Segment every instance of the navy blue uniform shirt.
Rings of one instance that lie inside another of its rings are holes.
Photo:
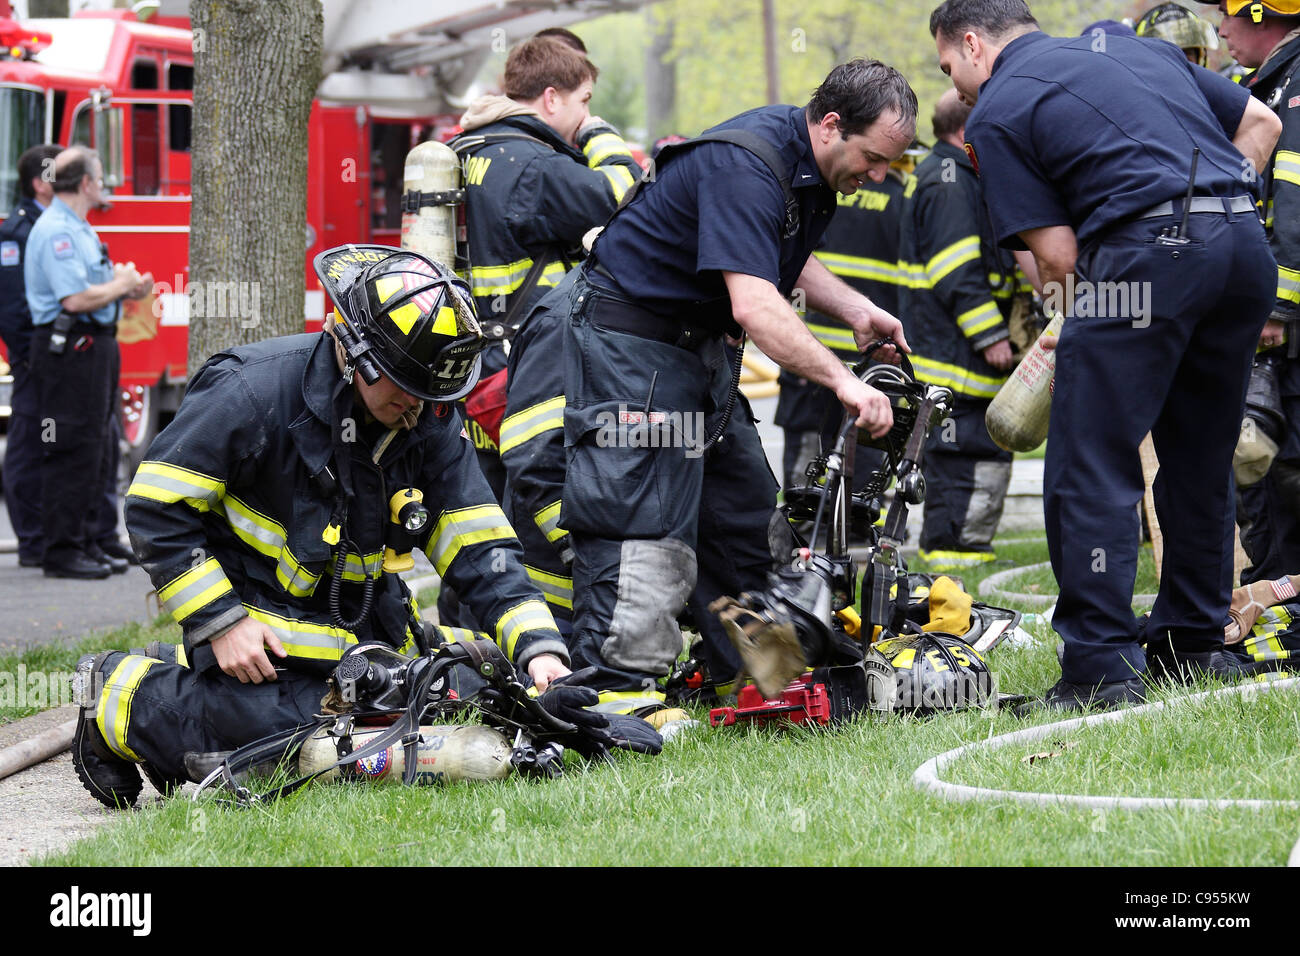
[[[1231,141],[1247,104],[1250,92],[1211,71],[1190,64],[1179,49],[1163,41],[1115,36],[1058,38],[1036,31],[1013,39],[1000,53],[964,129],[981,179],[996,238],[1004,246],[1024,248],[1016,233],[1045,226],[1072,225],[1080,244],[1158,204],[1185,195],[1194,145],[1201,148],[1195,183],[1197,195],[1231,196],[1252,191],[1255,178]]]
[[[686,316],[692,304],[708,303],[707,312],[730,307],[722,271],[752,275],[772,282],[783,295],[789,295],[836,209],[835,192],[823,182],[814,158],[803,107],[779,105],[754,109],[721,123],[714,129],[744,129],[756,133],[775,146],[791,170],[791,184],[800,209],[800,229],[793,238],[784,239],[785,205],[780,184],[764,162],[748,150],[728,143],[704,143],[672,157],[605,229],[594,250],[599,263],[614,276],[624,293],[645,308],[664,315]]]

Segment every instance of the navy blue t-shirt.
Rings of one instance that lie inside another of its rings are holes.
[[[1179,49],[1164,41],[1117,36],[1058,38],[1034,31],[1014,39],[999,54],[964,130],[974,155],[996,237],[1001,245],[1024,249],[1017,232],[1051,225],[1072,225],[1080,243],[1156,205],[1186,194],[1194,145],[1200,147],[1195,190],[1198,195],[1231,196],[1251,192],[1255,178],[1231,141],[1251,94],[1220,75],[1189,63]]]
[[[713,128],[754,131],[776,148],[792,172],[791,184],[800,208],[800,228],[795,236],[785,240],[785,200],[778,181],[763,161],[744,148],[726,143],[705,143],[683,151],[663,164],[655,181],[644,184],[632,202],[615,216],[598,240],[593,253],[601,265],[614,276],[623,292],[642,306],[663,315],[680,316],[731,310],[722,271],[752,275],[772,282],[783,295],[789,295],[836,209],[835,192],[824,184],[814,159],[803,108],[780,105],[752,109]]]

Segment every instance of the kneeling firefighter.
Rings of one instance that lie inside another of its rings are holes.
[[[518,540],[494,500],[451,405],[478,381],[482,339],[469,290],[448,268],[418,254],[374,245],[349,245],[322,252],[313,267],[335,307],[326,331],[273,339],[216,354],[198,371],[173,422],[155,439],[126,496],[126,519],[133,547],[185,638],[176,663],[161,654],[111,652],[82,658],[75,679],[83,712],[73,745],[74,766],[86,789],[108,806],[132,805],[142,786],[136,763],[163,792],[212,768],[218,755],[276,732],[314,722],[330,675],[351,646],[376,642],[413,658],[430,643],[413,597],[398,574],[413,547],[422,547],[441,577],[460,593],[489,634],[438,628],[437,644],[488,637],[504,653],[504,665],[526,671],[539,691],[568,674],[568,654],[541,596],[524,572]]]

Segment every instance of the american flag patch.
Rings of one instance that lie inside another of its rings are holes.
[[[1288,108],[1294,108],[1300,105],[1300,95],[1292,97],[1288,100]]]
[[[72,256],[73,252],[73,244],[71,238],[66,234],[62,234],[54,237],[52,241],[52,250],[55,256],[59,258],[68,258]]]
[[[1284,577],[1270,583],[1271,587],[1277,599],[1281,601],[1296,597],[1297,593],[1293,585],[1288,577]]]

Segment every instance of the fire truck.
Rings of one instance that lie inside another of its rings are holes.
[[[91,145],[101,156],[112,208],[92,213],[89,221],[109,248],[110,257],[153,273],[156,293],[138,302],[125,302],[118,334],[122,357],[123,420],[129,458],[137,459],[179,404],[187,374],[191,121],[195,39],[190,29],[185,0],[136,5],[144,10],[85,10],[68,19],[11,19],[8,3],[0,0],[0,217],[18,202],[17,158],[27,147],[44,142]],[[571,0],[539,5],[488,0],[444,0],[434,5],[323,0],[326,73],[309,118],[304,328],[320,328],[325,297],[309,263],[319,251],[347,241],[399,245],[404,161],[408,150],[427,138],[449,136],[460,111],[449,98],[462,95],[489,56],[545,26],[566,24],[610,10],[611,0]],[[7,393],[0,379],[0,415],[7,415]]]

